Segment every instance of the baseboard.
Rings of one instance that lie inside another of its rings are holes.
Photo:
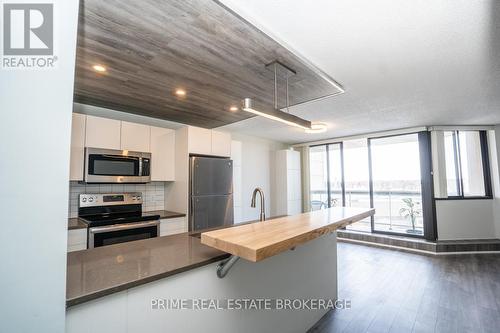
[[[468,240],[455,240],[439,241],[433,242],[422,239],[393,235],[365,233],[347,230],[340,230],[336,232],[340,241],[353,242],[362,243],[362,244],[395,249],[403,251],[426,254],[432,254],[436,255],[449,254],[478,253],[500,253],[500,239]]]

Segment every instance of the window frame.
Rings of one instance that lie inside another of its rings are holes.
[[[434,188],[432,169],[432,161],[431,140],[429,131],[417,131],[405,133],[391,134],[379,136],[368,136],[364,138],[367,142],[368,166],[370,206],[373,207],[373,189],[371,139],[376,139],[411,134],[418,134],[419,149],[420,155],[422,186],[422,198],[424,231],[422,235],[417,235],[401,233],[381,231],[374,228],[374,216],[370,216],[371,231],[368,233],[377,234],[382,234],[422,239],[433,241],[437,240],[437,228],[435,203]],[[345,174],[344,141],[330,142],[312,145],[309,147],[325,147],[327,164],[327,197],[328,203],[327,208],[331,208],[330,165],[329,166],[330,158],[329,153],[331,145],[339,144],[341,153],[342,193],[343,207],[346,203]]]
[[[330,173],[330,146],[335,145],[339,145],[340,154],[341,162],[341,179],[342,201],[342,206],[346,205],[345,204],[345,189],[344,166],[344,161],[343,142],[324,143],[324,144],[311,145],[310,148],[317,147],[324,147],[326,155],[326,169],[327,181],[326,185],[327,199],[327,208],[331,208],[331,187],[330,178],[331,180]]]
[[[464,195],[463,187],[462,166],[460,152],[460,142],[459,133],[468,131],[466,130],[453,130],[453,143],[454,147],[453,152],[457,177],[457,186],[459,195],[453,195],[441,198],[435,198],[435,200],[443,201],[444,200],[488,200],[493,199],[492,185],[491,180],[491,175],[487,134],[487,130],[478,130],[479,134],[482,166],[483,172],[483,179],[485,192],[485,196],[468,196]]]

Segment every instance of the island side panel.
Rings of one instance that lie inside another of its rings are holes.
[[[189,331],[212,332],[303,332],[308,329],[325,314],[327,310],[151,310],[151,300],[156,298],[175,299],[217,299],[240,298],[337,299],[337,250],[335,233],[330,233],[300,246],[294,250],[287,251],[257,263],[252,263],[242,259],[235,264],[224,279],[219,279],[216,275],[216,264],[212,264],[95,300],[71,307],[67,310],[66,329],[67,333],[92,332],[102,332],[102,323],[107,321],[106,332],[123,332],[123,320],[128,332],[174,332]],[[126,308],[127,317],[123,314]]]

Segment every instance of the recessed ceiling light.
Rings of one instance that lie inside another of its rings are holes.
[[[183,89],[176,89],[175,93],[177,96],[181,96],[182,97],[186,95],[186,91]]]
[[[228,109],[233,112],[234,112],[238,111],[238,107],[234,106],[232,106]]]
[[[305,133],[315,134],[320,133],[326,132],[327,128],[327,124],[319,122],[313,122],[310,129],[304,129]]]
[[[96,64],[91,67],[95,70],[94,71],[102,73],[102,72],[106,72],[107,71],[106,67],[105,67],[101,65]]]

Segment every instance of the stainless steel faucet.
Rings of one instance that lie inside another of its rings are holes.
[[[257,207],[256,206],[256,194],[259,193],[260,195],[260,221],[265,221],[265,202],[263,190],[261,188],[257,187],[258,188],[255,188],[252,195],[251,206],[253,208]]]

